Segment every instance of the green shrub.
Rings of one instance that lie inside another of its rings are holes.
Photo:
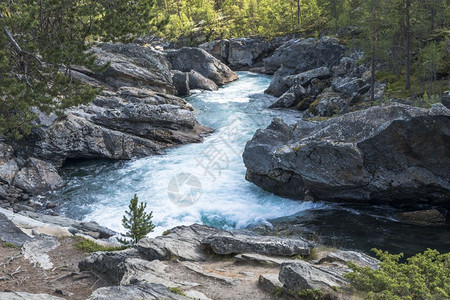
[[[410,300],[419,299],[450,299],[450,253],[441,254],[436,250],[429,249],[412,257],[408,258],[405,262],[399,262],[404,253],[395,255],[376,249],[372,249],[381,260],[380,269],[374,270],[367,267],[359,267],[353,264],[349,264],[353,271],[345,275],[350,281],[353,287],[357,289],[368,293],[367,299],[406,299]]]
[[[175,294],[177,294],[182,296],[186,296],[184,292],[178,287],[169,287],[169,289],[168,287],[169,291]]]
[[[129,209],[123,217],[122,224],[127,231],[126,234],[122,234],[123,238],[118,238],[118,241],[123,244],[129,246],[134,246],[139,240],[143,238],[149,233],[153,231],[155,227],[151,221],[152,217],[152,212],[148,213],[145,212],[146,207],[146,203],[140,203],[136,194],[130,201]]]
[[[89,253],[101,251],[115,251],[122,250],[127,248],[126,246],[108,247],[97,244],[96,242],[85,238],[81,238],[79,239],[81,240],[76,243],[77,248],[78,248],[83,251]]]

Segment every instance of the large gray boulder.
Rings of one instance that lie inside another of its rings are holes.
[[[361,111],[350,113],[321,122],[301,121],[292,126],[288,126],[281,120],[275,119],[267,129],[257,131],[252,140],[247,143],[243,156],[247,171],[247,179],[267,190],[282,196],[302,200],[307,193],[319,200],[339,201],[406,203],[411,204],[428,203],[450,207],[450,111],[441,104],[436,104],[430,109],[417,108],[405,105],[395,105],[383,107],[374,107]]]
[[[155,91],[175,95],[177,92],[172,82],[172,78],[170,70],[170,65],[164,54],[147,47],[143,47],[136,44],[116,44],[106,43],[101,44],[97,47],[92,49],[93,53],[97,55],[97,60],[100,65],[109,64],[106,70],[88,75],[115,88],[126,86],[145,88]]]
[[[34,158],[29,158],[27,162],[23,168],[16,174],[13,184],[17,187],[31,194],[37,194],[44,191],[49,190],[53,190],[62,187],[64,183],[63,179],[59,175],[55,167],[51,164],[47,162]]]
[[[253,253],[269,255],[284,256],[289,256],[300,255],[304,256],[309,255],[312,245],[304,240],[283,238],[268,236],[256,236],[237,234],[230,232],[223,232],[209,237],[204,240],[203,244],[211,248],[215,254],[225,255],[241,253]]]
[[[173,50],[167,51],[167,57],[173,70],[178,70],[184,72],[189,72],[192,70],[196,71],[205,77],[213,81],[219,86],[238,79],[237,74],[230,69],[230,68],[208,53],[204,50],[199,48],[184,47],[178,50]]]
[[[312,38],[306,39],[294,39],[287,42],[277,49],[272,56],[265,59],[264,64],[266,72],[275,74],[266,92],[275,96],[281,96],[291,86],[297,83],[302,84],[301,82],[307,83],[314,78],[325,78],[331,76],[330,68],[335,65],[338,64],[345,51],[345,47],[338,42],[338,40],[328,37],[324,37],[318,40]],[[310,71],[307,73],[303,72]]]
[[[282,65],[296,72],[296,74],[316,68],[325,66],[328,67],[338,64],[345,51],[345,48],[337,39],[329,37],[324,37],[318,40],[313,38],[303,39],[293,39],[285,43],[275,51],[273,55],[264,60],[264,65],[267,72],[275,73]]]
[[[11,184],[15,176],[19,170],[19,167],[16,161],[16,157],[15,156],[13,147],[5,143],[0,142],[0,181],[4,182],[8,184]]]
[[[164,260],[177,259],[189,261],[206,261],[207,255],[201,242],[208,237],[216,234],[222,232],[222,230],[198,224],[195,224],[190,226],[181,226],[173,228],[165,235],[154,238],[145,238],[139,241],[136,247],[145,258],[149,260]]]
[[[349,269],[342,266],[316,266],[304,261],[300,260],[294,263],[286,263],[281,266],[279,275],[279,279],[285,289],[292,291],[313,290],[320,290],[323,292],[329,292],[337,288],[341,288],[349,284],[343,276],[346,272],[350,271]]]
[[[227,40],[219,40],[206,43],[199,46],[234,70],[246,70],[254,68],[262,67],[264,59],[271,56],[275,50],[285,42],[291,38],[289,35],[284,37],[279,37],[272,39],[268,39],[260,37],[246,37],[234,38]]]
[[[36,156],[47,161],[51,161],[59,167],[67,158],[98,158],[127,159],[146,156],[160,153],[165,148],[187,143],[200,142],[205,134],[212,131],[200,125],[195,118],[192,106],[183,99],[173,96],[154,92],[150,90],[130,87],[122,87],[115,92],[105,91],[90,104],[71,109],[66,112],[65,116],[56,120],[49,126],[42,126],[38,132],[33,152]]]

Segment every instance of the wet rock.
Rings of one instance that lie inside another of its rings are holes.
[[[122,286],[118,286],[106,287],[95,290],[86,300],[106,300],[115,299],[128,300],[143,299],[150,300],[165,299],[184,300],[188,300],[189,298],[170,292],[166,286],[160,284],[144,283],[133,284],[135,285]]]
[[[258,286],[265,291],[271,293],[273,293],[279,289],[280,289],[284,286],[283,285],[278,278],[278,274],[261,274],[259,277],[258,282]]]
[[[306,192],[317,199],[332,201],[380,202],[413,204],[430,203],[449,207],[450,191],[450,158],[448,154],[450,125],[450,111],[440,104],[436,104],[429,110],[403,105],[394,105],[383,107],[374,107],[361,111],[350,113],[321,122],[310,122],[300,121],[291,128],[280,120],[274,120],[267,129],[257,131],[252,140],[247,143],[243,156],[247,171],[247,179],[265,189],[282,196],[297,199],[304,199]]]
[[[5,215],[0,212],[0,241],[6,243],[10,243],[20,247],[26,242],[31,240],[31,238],[21,230]]]
[[[309,255],[311,246],[308,242],[298,239],[293,239],[264,236],[255,236],[239,234],[235,234],[231,232],[224,232],[209,237],[204,240],[203,243],[212,249],[214,253],[224,255],[242,253],[255,253],[260,254],[284,256],[305,255]]]
[[[23,292],[0,292],[0,299],[5,300],[64,300],[64,298],[62,298],[54,296],[47,294],[34,294]]]
[[[438,210],[434,209],[430,209],[428,210],[424,210],[407,212],[403,212],[396,215],[397,219],[398,219],[402,222],[411,224],[431,226],[439,226],[446,225],[446,221],[444,216]]]
[[[64,185],[64,181],[59,175],[55,167],[51,164],[42,160],[34,158],[29,158],[26,164],[15,176],[13,184],[17,187],[23,190],[32,194],[37,194],[44,191],[57,189]]]
[[[98,74],[93,74],[93,77],[115,88],[126,86],[145,88],[155,91],[174,95],[177,91],[173,85],[169,62],[163,54],[150,48],[144,47],[134,44],[115,44],[105,43],[100,45],[92,50],[97,56],[99,64],[104,64],[109,63],[108,69]]]
[[[186,96],[190,94],[190,90],[189,85],[190,87],[189,81],[189,77],[188,73],[174,70],[173,72],[172,70],[172,80],[175,87],[177,91],[177,95],[182,96]]]
[[[192,89],[199,89],[203,90],[214,91],[218,90],[218,87],[215,82],[205,77],[199,73],[193,70],[192,70],[188,73],[189,79],[189,88]]]
[[[231,69],[208,53],[204,50],[199,48],[194,48],[184,47],[178,50],[171,50],[167,52],[167,57],[171,64],[172,69],[184,72],[189,72],[192,70],[196,71],[205,77],[213,81],[218,85],[221,85],[238,79],[238,76]]]
[[[197,224],[189,226],[181,226],[171,229],[168,234],[154,238],[145,238],[139,241],[136,247],[145,258],[149,260],[155,260],[153,259],[164,260],[177,259],[191,261],[204,261],[207,257],[202,245],[202,241],[206,238],[217,233],[221,232],[221,230],[215,228]]]
[[[299,260],[297,263],[287,263],[282,265],[280,270],[279,277],[280,282],[281,282],[286,290],[299,291],[308,289],[326,291],[331,291],[336,288],[340,288],[348,284],[347,280],[343,277],[344,272],[350,270],[343,268],[326,268],[312,265],[308,262]]]

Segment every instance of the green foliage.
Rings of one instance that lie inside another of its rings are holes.
[[[127,214],[123,216],[122,223],[123,227],[128,230],[126,234],[121,234],[127,239],[119,238],[118,237],[118,241],[123,244],[129,246],[134,246],[139,240],[143,238],[149,233],[153,231],[155,227],[151,221],[152,217],[152,212],[148,213],[145,212],[146,207],[146,203],[140,203],[136,194],[130,201],[129,210],[124,213]]]
[[[367,299],[408,299],[412,300],[417,299],[450,299],[450,253],[441,254],[436,250],[429,249],[425,251],[407,259],[406,262],[400,263],[403,253],[395,255],[376,249],[372,249],[381,260],[380,269],[374,270],[367,267],[359,267],[353,264],[349,266],[354,270],[346,275],[354,287],[359,290],[367,292]]]
[[[181,295],[182,296],[186,296],[184,292],[178,287],[168,287],[169,291],[175,294]]]
[[[8,242],[4,242],[0,241],[0,246],[7,248],[15,248],[20,249],[21,247],[14,244]]]
[[[98,1],[70,0],[57,1],[53,0],[30,1],[26,0],[6,0],[0,2],[0,26],[2,30],[0,37],[0,134],[16,139],[29,134],[32,128],[32,122],[36,117],[31,108],[35,107],[44,112],[61,111],[68,107],[89,102],[98,94],[99,90],[83,84],[74,77],[73,66],[85,66],[95,71],[102,67],[95,65],[95,56],[87,51],[93,42],[100,39],[104,41],[124,41],[132,39],[134,35],[148,29],[148,25],[142,18],[149,19],[153,1],[141,0],[102,0]]]
[[[87,253],[89,253],[101,251],[116,251],[126,249],[126,246],[108,247],[103,246],[96,243],[96,242],[89,239],[84,238],[80,238],[80,241],[77,242],[76,245],[77,248]]]

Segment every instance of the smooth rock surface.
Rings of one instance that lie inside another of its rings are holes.
[[[95,78],[115,88],[119,88],[125,86],[129,86],[149,89],[155,91],[175,95],[176,90],[172,82],[172,78],[170,70],[170,65],[164,54],[147,47],[143,47],[136,44],[119,44],[103,43],[97,48],[93,48],[93,52],[97,55],[98,63],[102,65],[108,63],[110,64],[104,72],[91,75]]]
[[[0,299],[3,300],[64,300],[64,298],[62,298],[54,296],[47,294],[34,294],[23,292],[0,292]]]
[[[203,240],[203,244],[209,247],[217,254],[225,255],[241,253],[253,253],[280,256],[309,255],[311,247],[310,243],[299,239],[293,239],[265,236],[256,236],[237,234],[230,232],[223,233],[220,233],[209,237]]]
[[[198,89],[212,91],[217,91],[218,87],[214,81],[205,77],[201,74],[195,70],[191,70],[188,74],[189,78],[189,88],[192,89]]]
[[[278,274],[261,274],[258,281],[258,285],[264,290],[271,293],[283,287],[283,284],[279,281],[278,276]]]
[[[168,234],[154,238],[145,238],[139,241],[136,247],[145,258],[149,260],[155,260],[153,259],[164,260],[177,259],[191,261],[204,261],[207,257],[202,245],[202,241],[206,238],[222,231],[222,230],[198,224],[195,224],[190,226],[181,226],[171,229]]]
[[[21,247],[24,243],[31,240],[31,237],[30,237],[17,227],[8,217],[1,213],[1,210],[0,212],[0,241],[6,243],[10,243],[17,246]]]
[[[344,279],[343,275],[346,269],[342,268],[324,268],[312,265],[310,263],[300,260],[295,263],[287,263],[282,265],[280,270],[279,277],[280,282],[283,284],[284,288],[289,290],[298,291],[309,289],[317,289],[323,291],[330,291],[335,288],[341,288],[349,283]]]
[[[189,298],[170,292],[166,286],[160,284],[142,283],[132,285],[124,286],[118,286],[106,287],[95,290],[86,300],[109,300],[113,299],[130,300],[139,300],[143,299],[148,300],[170,299],[171,300],[188,300]]]

